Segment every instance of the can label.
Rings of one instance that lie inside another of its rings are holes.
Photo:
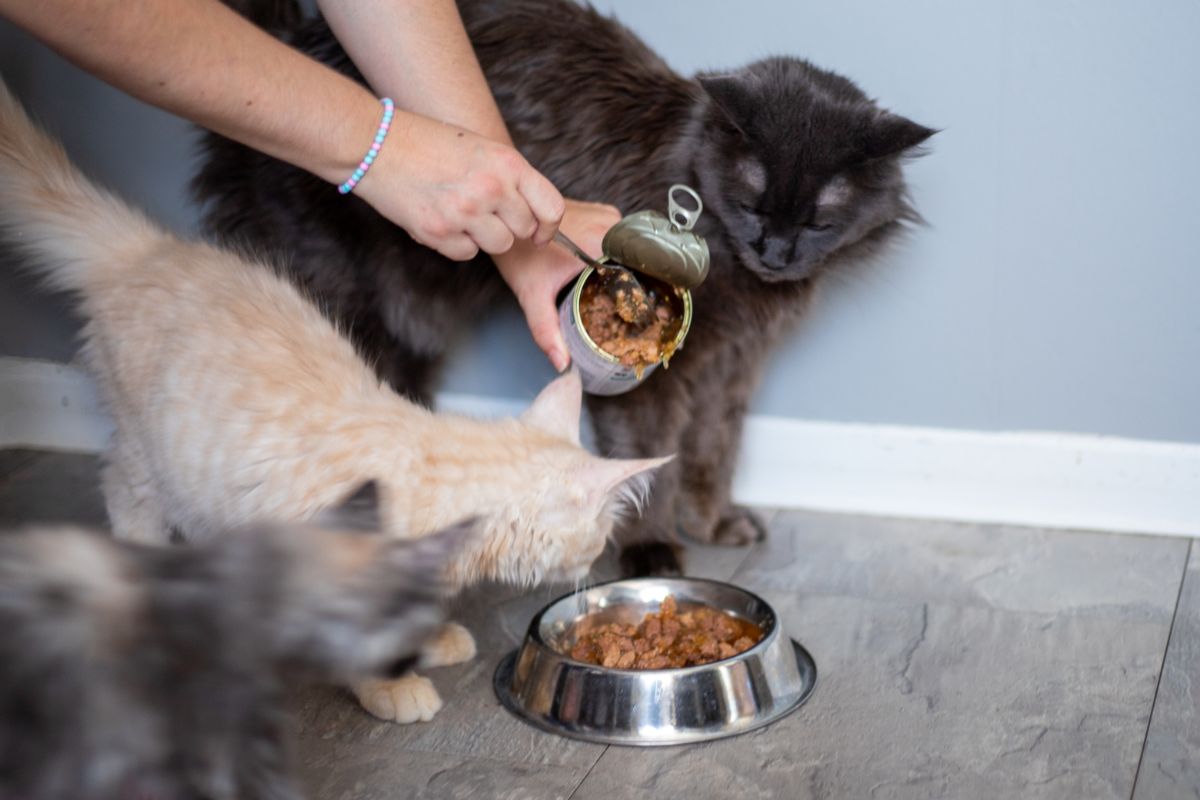
[[[575,299],[582,288],[582,279],[564,299],[560,306],[560,326],[573,363],[580,372],[584,391],[590,394],[607,396],[621,394],[638,386],[659,364],[647,365],[640,379],[633,369],[622,364],[614,357],[604,353],[584,336],[581,322],[575,315]]]

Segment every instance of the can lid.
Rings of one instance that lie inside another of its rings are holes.
[[[705,239],[691,230],[704,209],[700,197],[694,190],[684,184],[674,184],[668,191],[668,218],[653,210],[636,212],[625,217],[606,233],[602,243],[603,252],[607,259],[685,289],[694,289],[707,277],[709,266],[709,251]],[[696,207],[692,210],[676,201],[677,192],[690,197]]]

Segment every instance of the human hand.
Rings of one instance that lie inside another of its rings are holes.
[[[414,114],[397,111],[388,137],[366,176],[356,188],[356,193],[387,218],[407,231],[416,241],[455,261],[471,260],[480,250],[494,255],[508,252],[517,241],[530,240],[538,246],[550,242],[564,215],[564,200],[558,190],[513,148],[451,125]]]
[[[534,341],[547,356],[557,371],[564,371],[569,364],[569,356],[560,329],[556,299],[560,290],[577,276],[585,265],[562,246],[537,247],[526,241],[519,241],[512,249],[493,258],[503,278],[515,295],[524,313]],[[597,258],[601,255],[601,244],[605,233],[620,220],[620,212],[613,206],[567,199],[561,226],[564,232],[586,252]]]

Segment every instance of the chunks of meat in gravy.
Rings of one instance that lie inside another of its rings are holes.
[[[707,606],[693,606],[680,614],[675,598],[670,595],[663,600],[659,612],[649,613],[639,625],[612,623],[588,626],[586,621],[577,624],[580,628],[569,654],[575,660],[609,668],[643,670],[676,668],[706,664],[734,656],[754,646],[762,637],[762,630],[755,624]]]
[[[617,358],[623,365],[640,371],[671,355],[676,337],[682,325],[681,302],[669,286],[648,277],[644,281],[653,288],[649,294],[636,295],[623,287],[612,290],[607,281],[617,279],[592,277],[581,290],[579,310],[583,326],[594,343],[603,351]],[[644,316],[649,321],[639,325],[635,320]]]

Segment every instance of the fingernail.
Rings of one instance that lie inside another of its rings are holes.
[[[569,358],[562,350],[556,349],[553,352],[551,359],[553,365],[560,374],[565,371],[569,365]]]

